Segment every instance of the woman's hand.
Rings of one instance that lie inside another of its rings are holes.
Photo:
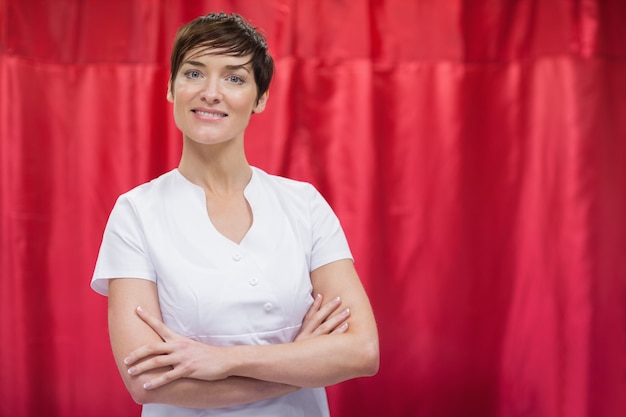
[[[133,351],[129,356],[124,359],[124,363],[128,366],[128,374],[135,376],[156,369],[168,367],[172,369],[164,373],[160,376],[144,384],[144,389],[154,389],[180,378],[195,378],[210,381],[223,379],[229,376],[226,372],[226,352],[224,348],[204,344],[180,335],[171,330],[160,320],[140,307],[136,309],[137,315],[155,331],[161,338],[163,342],[145,345]]]
[[[350,315],[350,310],[347,308],[339,312],[337,311],[341,304],[341,299],[338,297],[323,305],[323,296],[319,293],[315,298],[314,302],[309,309],[303,320],[302,326],[294,341],[299,341],[322,335],[331,334],[338,334],[345,333],[348,329],[348,324],[347,320]]]

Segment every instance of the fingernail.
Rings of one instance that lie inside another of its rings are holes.
[[[135,373],[136,369],[135,367],[132,367],[128,369],[128,374],[130,374],[131,375]]]
[[[143,310],[141,306],[138,306],[136,310],[139,312],[142,312]]]
[[[336,303],[340,302],[341,301],[340,297],[336,297],[333,301]]]
[[[342,330],[343,330],[347,328],[348,327],[348,323],[346,322],[344,323],[340,326],[341,331]]]
[[[131,356],[127,357],[124,359],[124,363],[127,364],[129,364],[131,361],[131,357],[129,357]]]
[[[144,389],[150,389],[152,387],[152,383],[149,381],[150,382],[146,382],[143,386]]]
[[[347,316],[350,312],[349,308],[345,309],[342,313],[341,312],[342,316]]]

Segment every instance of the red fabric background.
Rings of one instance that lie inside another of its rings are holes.
[[[106,332],[106,299],[91,292],[88,286],[105,221],[118,194],[177,165],[181,143],[165,98],[169,49],[177,26],[211,10],[239,11],[265,30],[278,67],[267,112],[254,117],[246,139],[250,161],[267,171],[313,182],[330,201],[344,224],[380,326],[382,368],[376,377],[351,381],[329,389],[334,416],[499,417],[624,417],[626,409],[626,3],[620,0],[438,1],[434,0],[306,1],[289,0],[180,2],[140,0],[0,0],[0,416],[132,416],[138,414],[115,369]]]

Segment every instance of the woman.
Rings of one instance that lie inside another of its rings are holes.
[[[274,66],[263,37],[239,16],[220,13],[197,18],[178,30],[172,54],[167,98],[173,105],[175,121],[183,136],[183,149],[179,167],[120,196],[107,223],[92,282],[93,289],[109,297],[109,329],[113,353],[123,379],[134,400],[143,405],[142,416],[328,416],[328,405],[323,387],[356,377],[376,374],[379,358],[377,331],[369,301],[355,271],[346,239],[336,216],[312,185],[270,175],[248,164],[244,150],[244,133],[252,114],[264,111]]]

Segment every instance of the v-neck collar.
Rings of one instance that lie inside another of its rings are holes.
[[[214,225],[209,215],[206,204],[206,195],[203,188],[187,179],[176,167],[174,171],[178,180],[184,187],[192,192],[203,217],[211,232],[230,245],[238,247],[242,247],[250,237],[250,235],[256,233],[257,225],[262,222],[258,220],[264,216],[267,211],[265,200],[259,190],[258,168],[250,167],[252,171],[250,181],[246,185],[243,192],[246,199],[250,207],[252,215],[252,223],[240,242],[235,242],[221,233]]]

